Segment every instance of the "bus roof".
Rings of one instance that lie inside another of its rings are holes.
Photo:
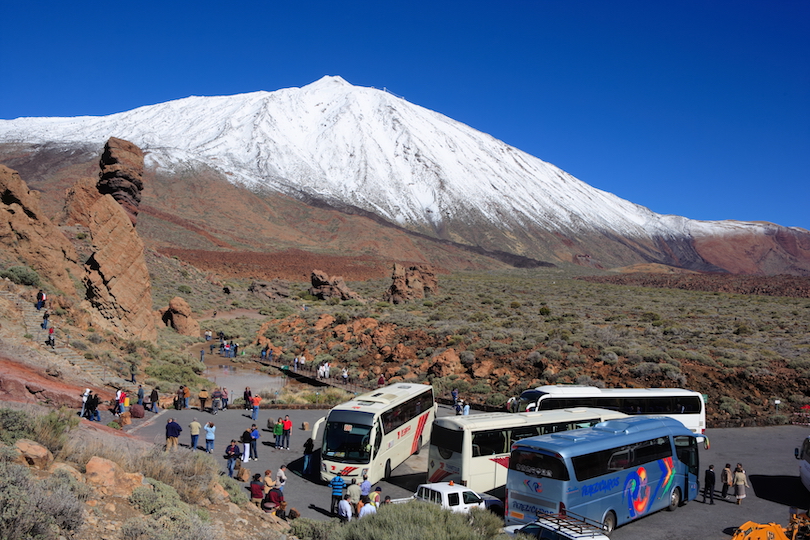
[[[529,449],[544,450],[562,455],[588,453],[612,446],[616,435],[625,435],[627,443],[637,442],[664,435],[683,435],[694,436],[695,434],[678,421],[672,418],[664,416],[653,416],[639,415],[616,420],[611,420],[600,423],[590,428],[561,432],[522,439],[513,443],[512,450],[522,447]]]
[[[433,388],[429,385],[421,384],[397,383],[356,396],[354,399],[336,406],[331,410],[383,410],[398,403],[407,401],[409,399]]]
[[[679,388],[600,388],[592,386],[576,385],[547,385],[524,391],[526,392],[539,392],[556,395],[601,396],[626,396],[643,397],[653,394],[659,396],[664,395],[679,396],[697,394],[697,392],[691,390]]]
[[[627,416],[622,413],[605,409],[580,407],[575,408],[550,410],[535,412],[512,413],[500,412],[479,414],[467,416],[455,416],[436,418],[433,423],[444,428],[459,431],[468,430],[472,431],[512,427],[542,423],[552,423],[570,420],[598,418],[619,418]]]

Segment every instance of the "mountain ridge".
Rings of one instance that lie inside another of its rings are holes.
[[[577,263],[586,256],[603,269],[639,263],[659,263],[702,271],[760,271],[757,257],[770,257],[769,272],[810,273],[810,231],[761,222],[698,221],[679,216],[662,215],[586,184],[558,168],[461,123],[378,89],[355,87],[339,77],[325,77],[305,87],[213,97],[194,96],[102,117],[0,120],[0,143],[102,144],[110,135],[131,141],[145,149],[147,166],[168,175],[204,166],[212,169],[230,182],[254,190],[273,190],[303,201],[319,201],[338,209],[356,208],[417,233],[493,251],[509,252],[532,259]],[[719,237],[736,246],[730,256],[714,244]],[[745,257],[747,264],[734,264],[726,258]]]

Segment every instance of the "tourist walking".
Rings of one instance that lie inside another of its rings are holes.
[[[258,421],[258,415],[261,401],[262,397],[257,394],[251,398],[252,404],[252,420]]]
[[[138,405],[143,406],[144,404],[145,392],[141,384],[138,386],[137,397],[137,403]]]
[[[245,410],[250,410],[252,406],[252,393],[249,387],[246,387],[243,393],[244,402],[244,406]]]
[[[277,473],[276,480],[276,484],[279,490],[283,492],[287,479],[286,473],[287,467],[285,464],[282,464],[279,469]]]
[[[225,456],[227,461],[228,475],[229,477],[233,478],[234,474],[235,463],[242,456],[241,450],[236,440],[231,440],[230,444],[226,447]]]
[[[343,491],[346,485],[345,480],[342,478],[341,473],[337,473],[337,475],[328,483],[331,488],[331,500],[330,513],[334,516],[336,513],[337,508],[343,498]]]
[[[250,456],[254,461],[258,460],[257,450],[258,440],[261,435],[259,430],[255,423],[251,427],[251,431]]]
[[[219,388],[215,388],[212,394],[212,414],[216,415],[221,406],[222,402],[222,392]]]
[[[166,429],[166,451],[172,451],[177,449],[178,445],[178,440],[179,436],[182,431],[181,427],[173,418],[169,418],[167,422]]]
[[[193,418],[193,421],[189,425],[191,440],[191,450],[194,451],[196,450],[200,432],[202,427],[197,420],[197,418]]]
[[[91,391],[88,387],[81,396],[82,400],[82,407],[80,415],[80,418],[86,417],[85,416],[87,408],[87,403],[91,395]]]
[[[709,497],[711,505],[714,505],[714,492],[716,480],[714,469],[714,465],[710,465],[708,469],[705,472],[704,481],[703,502],[705,505],[707,496]]]
[[[275,450],[282,448],[281,443],[283,436],[283,421],[281,417],[279,417],[273,428],[273,432],[275,439]]]
[[[222,389],[222,409],[227,411],[229,399],[229,395],[226,388],[224,386]]]
[[[151,409],[153,413],[158,413],[159,411],[158,405],[159,401],[159,387],[154,387],[150,395]]]
[[[304,450],[303,463],[303,474],[307,475],[311,474],[311,465],[312,455],[314,451],[314,443],[312,438],[308,438],[303,446]]]
[[[191,392],[190,393],[190,389],[187,385],[183,385],[183,406],[185,409],[189,409],[189,403]]]
[[[213,453],[214,446],[215,440],[215,434],[216,428],[213,422],[208,421],[203,427],[206,433],[205,442],[206,440],[206,452],[210,454]]]
[[[730,463],[727,463],[721,473],[721,480],[722,486],[721,491],[721,495],[724,500],[727,500],[728,496],[729,489],[732,484],[733,474]]]
[[[749,487],[746,474],[742,467],[742,465],[738,463],[733,478],[733,484],[735,488],[736,504],[741,505],[742,501],[746,496],[746,488]]]
[[[291,430],[292,430],[292,422],[288,415],[285,415],[282,425],[283,430],[282,435],[282,447],[289,450]]]
[[[244,446],[242,455],[242,459],[244,463],[248,462],[250,459],[250,447],[252,440],[251,432],[251,428],[246,428],[246,429],[241,436],[240,441]]]
[[[198,396],[200,403],[200,410],[201,412],[205,412],[207,402],[209,398],[209,394],[207,390],[208,389],[202,388],[199,393]]]

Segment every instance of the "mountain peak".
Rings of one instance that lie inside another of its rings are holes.
[[[342,86],[351,87],[352,85],[340,76],[331,76],[327,75],[310,84],[305,87],[306,88],[322,87],[331,86],[335,87],[338,86]]]

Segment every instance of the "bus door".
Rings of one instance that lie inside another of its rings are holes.
[[[383,436],[382,424],[378,417],[375,427],[374,440],[371,457],[372,462],[379,455],[382,444]]]
[[[684,486],[683,497],[683,501],[693,500],[697,497],[699,490],[699,459],[697,438],[690,436],[676,436],[674,439],[677,458],[686,468],[685,481],[687,486]]]

